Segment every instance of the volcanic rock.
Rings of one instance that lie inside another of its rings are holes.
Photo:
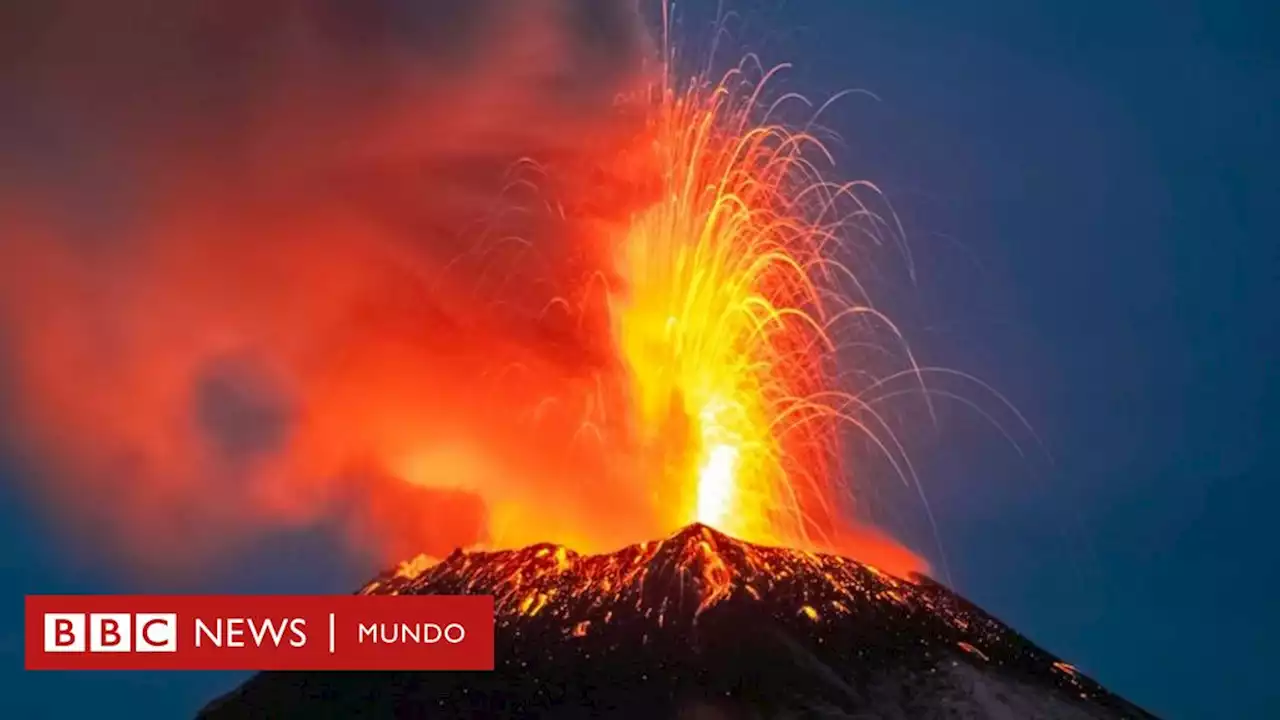
[[[490,594],[496,598],[496,670],[482,673],[261,673],[200,711],[201,720],[319,718],[871,718],[1146,719],[1154,716],[1114,695],[941,584],[923,576],[901,579],[849,558],[748,544],[697,524],[661,541],[642,543],[608,554],[586,556],[552,544],[498,552],[456,552],[439,563],[408,563],[369,582],[362,594]]]

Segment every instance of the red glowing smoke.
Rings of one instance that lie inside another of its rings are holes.
[[[472,0],[455,3],[315,0],[21,1],[0,8],[0,156],[0,345],[5,362],[6,434],[34,494],[105,549],[166,569],[234,546],[269,530],[335,522],[357,546],[391,560],[487,541],[515,545],[554,539],[583,551],[608,550],[665,531],[638,463],[627,462],[630,429],[615,404],[622,371],[598,299],[617,282],[610,265],[621,222],[644,202],[651,182],[644,159],[633,98],[650,48],[633,0]],[[859,555],[897,571],[922,567],[913,555],[868,530]]]
[[[591,314],[557,299],[585,297],[594,276],[606,276],[600,234],[615,219],[598,212],[561,213],[562,196],[590,204],[589,190],[616,193],[630,180],[602,176],[592,157],[616,153],[632,122],[616,99],[637,81],[645,40],[629,3],[556,0],[438,4],[303,2],[32,2],[0,10],[7,55],[0,101],[15,113],[1,140],[12,163],[0,171],[0,325],[10,373],[12,442],[27,463],[36,491],[77,523],[147,561],[220,548],[265,527],[343,517],[353,536],[389,552],[441,552],[484,539],[492,512],[478,495],[537,499],[549,478],[564,477],[563,498],[537,511],[548,524],[582,515],[611,516],[618,534],[630,525],[618,484],[607,503],[601,456],[566,444],[609,361]],[[505,530],[514,542],[535,531],[521,517],[508,517]]]

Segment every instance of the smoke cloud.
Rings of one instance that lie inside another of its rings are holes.
[[[0,343],[9,402],[0,421],[32,493],[101,546],[158,567],[224,551],[265,531],[334,521],[360,547],[394,559],[481,542],[577,541],[587,547],[628,542],[650,521],[642,485],[620,477],[609,455],[625,451],[625,432],[611,427],[607,402],[614,369],[596,298],[612,282],[610,232],[644,193],[643,165],[617,161],[633,152],[636,118],[627,101],[643,84],[649,45],[633,0],[469,0],[465,2],[304,0],[19,0],[0,7],[0,311]],[[590,537],[573,538],[556,529],[591,526]]]

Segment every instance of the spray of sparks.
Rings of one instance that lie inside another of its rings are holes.
[[[621,352],[626,361],[645,443],[663,458],[662,471],[676,491],[679,521],[702,523],[755,542],[806,547],[829,545],[837,530],[842,490],[839,445],[843,431],[853,427],[868,436],[906,481],[915,478],[899,443],[868,402],[842,386],[835,360],[848,331],[863,345],[876,337],[888,337],[900,372],[921,376],[895,325],[864,301],[856,275],[836,259],[852,231],[878,241],[901,232],[891,214],[877,214],[857,196],[877,189],[865,183],[835,184],[823,180],[819,168],[832,160],[816,135],[770,121],[780,104],[765,105],[762,98],[776,69],[749,80],[754,62],[745,62],[714,84],[699,80],[680,87],[671,79],[670,62],[649,126],[662,177],[660,197],[631,221],[620,261],[628,288],[615,307]]]

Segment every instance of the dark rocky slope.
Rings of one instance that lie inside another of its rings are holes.
[[[631,546],[607,555],[583,556],[558,546],[540,545],[514,551],[455,554],[433,565],[409,563],[370,582],[361,593],[493,594],[497,602],[496,671],[488,673],[261,673],[202,710],[203,720],[314,718],[1009,718],[1151,718],[1149,714],[1114,695],[942,585],[923,577],[901,580],[848,558],[752,545],[696,524],[662,541]]]

